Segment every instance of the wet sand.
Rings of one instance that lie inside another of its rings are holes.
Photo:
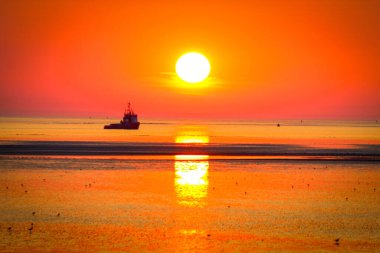
[[[129,159],[105,159],[50,157],[2,157],[0,161],[0,252],[7,252],[212,252],[306,252],[376,252],[380,247],[380,179],[379,162],[322,161],[294,161],[214,160],[209,157],[184,157],[159,160]],[[27,229],[34,223],[32,231]]]

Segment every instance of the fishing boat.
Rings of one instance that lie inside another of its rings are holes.
[[[123,118],[120,122],[121,123],[115,123],[107,125],[104,126],[104,129],[126,129],[135,130],[139,129],[140,123],[138,120],[138,116],[132,109],[130,103],[128,103],[128,109],[125,110]]]

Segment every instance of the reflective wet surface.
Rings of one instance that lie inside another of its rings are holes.
[[[377,126],[318,125],[306,126],[293,125],[270,128],[271,124],[235,125],[215,124],[211,126],[146,125],[146,129],[138,132],[99,132],[99,123],[84,125],[75,121],[67,125],[59,120],[49,127],[17,122],[14,129],[5,123],[0,150],[0,252],[265,252],[332,252],[374,252],[380,248],[380,177],[378,148]],[[286,138],[302,131],[306,133],[288,142]],[[27,137],[17,132],[25,126],[30,126],[23,132]],[[44,128],[49,136],[38,137]],[[104,139],[116,141],[95,142]]]
[[[176,156],[175,167],[175,188],[179,204],[186,206],[203,206],[204,204],[203,200],[207,197],[208,193],[208,173],[209,167],[208,156],[185,155],[181,156]]]
[[[70,252],[78,251],[93,252],[153,252],[198,252],[307,251],[374,251],[380,247],[380,227],[379,222],[380,204],[380,175],[378,163],[284,161],[214,160],[206,156],[179,156],[164,160],[140,159],[111,159],[70,158],[70,168],[65,168],[69,158],[57,157],[41,158],[2,157],[0,161],[8,167],[1,167],[0,182],[0,250],[4,252],[47,252],[51,251]],[[33,222],[33,229],[29,230]]]

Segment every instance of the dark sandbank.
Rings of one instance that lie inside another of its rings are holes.
[[[86,156],[121,155],[125,156],[132,155],[147,155],[151,156],[187,154],[191,154],[217,156],[251,156],[272,157],[275,159],[281,157],[287,157],[290,159],[295,159],[299,158],[317,160],[322,159],[364,161],[380,161],[380,145],[353,145],[343,148],[322,148],[289,144],[190,144],[156,143],[133,143],[111,142],[86,142],[64,141],[9,141],[0,144],[0,155],[59,155],[66,156],[71,155]]]

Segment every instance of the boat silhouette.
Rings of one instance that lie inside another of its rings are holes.
[[[135,130],[139,129],[140,123],[138,120],[138,116],[132,109],[130,103],[128,103],[128,108],[129,109],[125,110],[123,118],[120,122],[121,123],[115,123],[107,125],[104,126],[104,129],[128,129]]]

